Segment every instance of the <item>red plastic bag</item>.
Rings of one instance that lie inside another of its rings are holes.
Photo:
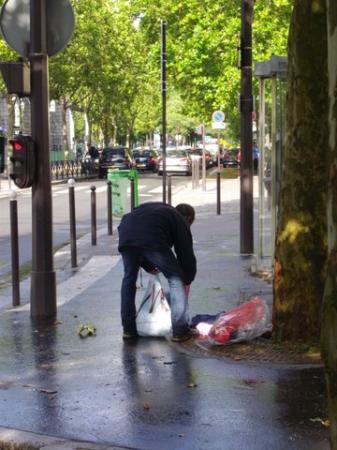
[[[208,339],[212,344],[223,345],[248,340],[256,338],[266,332],[271,330],[271,326],[270,322],[268,309],[266,304],[260,297],[256,297],[248,301],[238,307],[221,314],[219,318],[215,321],[208,333]]]

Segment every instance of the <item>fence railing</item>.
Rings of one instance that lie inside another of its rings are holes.
[[[98,173],[97,163],[90,161],[84,161],[71,160],[67,161],[55,161],[51,162],[51,180],[60,180],[67,179],[71,177],[76,179],[83,178],[96,177]]]

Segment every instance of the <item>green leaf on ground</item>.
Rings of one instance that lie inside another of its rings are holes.
[[[89,336],[96,336],[96,328],[94,325],[90,324],[81,324],[78,330],[78,334],[81,338],[85,338]]]

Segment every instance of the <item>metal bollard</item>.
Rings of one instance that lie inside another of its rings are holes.
[[[167,179],[168,185],[167,184],[168,190],[168,204],[171,205],[172,205],[172,177],[171,175],[167,175]]]
[[[93,246],[98,244],[97,243],[97,236],[96,217],[96,188],[95,186],[91,186],[91,235],[91,242]]]
[[[10,207],[10,215],[11,237],[11,255],[12,277],[12,303],[14,307],[20,305],[20,288],[19,265],[19,259],[18,236],[18,224],[17,205],[16,194],[13,190],[11,194]]]
[[[70,229],[70,236],[71,258],[71,268],[77,267],[77,252],[76,229],[76,225],[75,202],[75,181],[72,177],[68,180],[69,200],[69,207]]]
[[[221,213],[221,174],[219,170],[217,173],[217,215],[220,215]]]
[[[135,186],[134,179],[132,178],[130,178],[130,207],[132,212],[135,208]]]
[[[108,181],[107,186],[107,209],[108,231],[108,235],[112,235],[113,233],[113,226],[112,207],[112,185],[111,181]]]

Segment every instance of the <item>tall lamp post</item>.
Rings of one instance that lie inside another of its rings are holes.
[[[50,177],[49,150],[49,99],[48,76],[47,33],[46,4],[48,0],[30,0],[30,30],[31,50],[30,54],[31,74],[31,119],[32,137],[36,147],[38,163],[38,172],[36,181],[32,187],[32,262],[31,285],[31,316],[35,319],[52,319],[56,317],[56,278],[53,263],[52,224],[52,201]]]
[[[240,125],[241,147],[240,207],[240,253],[245,254],[252,254],[254,250],[253,223],[253,168],[252,145],[252,116],[253,108],[252,85],[252,17],[254,0],[242,0],[241,5],[241,41],[240,45],[241,57],[241,84],[240,107]]]
[[[166,28],[167,24],[165,20],[161,20],[161,83],[162,105],[162,159],[163,163],[162,182],[163,196],[162,194],[163,203],[166,203],[166,187],[167,183],[166,174],[166,94],[167,90],[166,81],[166,64],[167,60],[166,49]]]

